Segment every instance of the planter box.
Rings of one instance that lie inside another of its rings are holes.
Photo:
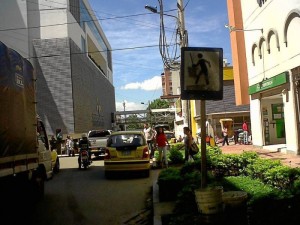
[[[182,188],[181,181],[179,180],[167,180],[165,181],[160,181],[159,186],[159,199],[161,202],[166,201],[174,201],[177,199],[177,195],[181,189]]]

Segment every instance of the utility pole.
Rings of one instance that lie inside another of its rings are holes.
[[[124,129],[126,132],[126,104],[124,99],[123,103],[124,113]]]
[[[201,102],[201,188],[203,188],[207,186],[207,174],[206,155],[206,144],[205,140],[206,136],[206,107],[205,100],[200,100]],[[180,43],[181,47],[188,47],[187,39],[187,35],[185,29],[184,15],[184,11],[183,0],[177,0],[178,15],[179,21],[180,39]],[[182,107],[184,118],[184,124],[187,124],[190,129],[192,130],[191,116],[190,105],[190,101],[188,100],[182,100]]]
[[[179,27],[180,43],[180,47],[186,47],[188,46],[187,39],[187,33],[185,29],[184,9],[183,1],[184,0],[177,0],[178,17],[179,23]],[[187,126],[191,129],[192,129],[191,124],[190,113],[191,115],[190,108],[190,104],[189,100],[182,100],[182,109],[183,113],[184,121],[185,126]]]

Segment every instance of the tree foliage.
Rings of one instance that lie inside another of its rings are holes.
[[[169,108],[170,106],[169,102],[165,100],[160,99],[156,99],[152,101],[151,101],[147,108],[148,110],[150,106],[150,109],[158,109]]]
[[[143,123],[140,123],[140,120],[137,115],[130,115],[126,118],[127,124],[128,122],[127,129],[128,130],[138,130],[143,128]]]

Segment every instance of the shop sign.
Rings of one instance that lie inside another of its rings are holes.
[[[288,72],[284,72],[280,74],[263,81],[256,84],[250,86],[248,90],[249,95],[253,94],[266,90],[279,86],[288,82]]]

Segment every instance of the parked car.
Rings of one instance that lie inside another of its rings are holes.
[[[109,130],[92,130],[88,132],[88,140],[90,141],[91,147],[91,154],[95,156],[96,157],[101,156],[105,156],[105,148],[107,144],[107,140],[111,133],[111,131]]]
[[[139,171],[143,172],[146,177],[149,177],[150,171],[150,156],[148,147],[143,131],[119,131],[111,134],[108,139],[107,143],[106,154],[104,159],[104,163],[105,175],[108,179],[114,172],[135,171]]]
[[[176,138],[174,132],[170,131],[164,131],[165,134],[169,143],[175,143],[176,142]]]

